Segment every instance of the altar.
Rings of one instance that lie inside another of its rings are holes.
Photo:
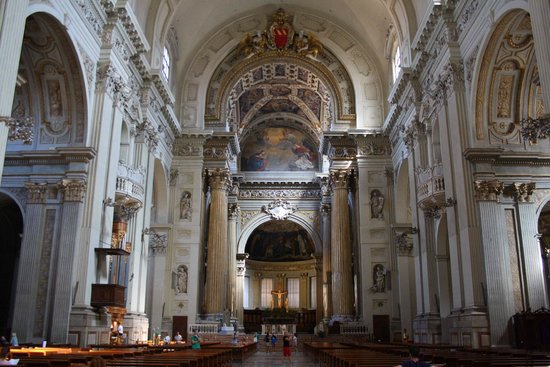
[[[296,333],[296,323],[274,324],[271,323],[261,324],[261,332],[264,336],[268,331],[271,334],[292,334]]]
[[[296,333],[296,323],[295,318],[289,315],[288,302],[288,291],[284,290],[272,290],[271,293],[272,297],[271,302],[271,315],[263,318],[261,327],[262,329],[262,334],[266,334],[268,332],[271,334],[283,334],[288,333],[292,334]]]

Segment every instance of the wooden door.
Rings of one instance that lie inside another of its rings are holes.
[[[374,341],[389,342],[390,340],[390,322],[389,315],[373,315],[373,327]]]
[[[188,327],[188,317],[186,316],[173,316],[173,326],[171,338],[179,331],[182,337],[182,340],[187,340],[188,335],[187,331]]]

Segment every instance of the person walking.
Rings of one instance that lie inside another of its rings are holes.
[[[266,332],[266,334],[264,338],[264,341],[266,349],[266,353],[270,353],[271,345],[271,339],[269,333],[270,332]]]
[[[273,333],[271,336],[271,349],[274,350],[277,342],[277,338],[275,334]]]
[[[285,333],[283,337],[283,356],[285,360],[286,358],[290,364],[291,362],[291,337],[287,334]]]

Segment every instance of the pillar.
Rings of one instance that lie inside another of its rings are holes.
[[[27,183],[27,204],[25,213],[24,234],[21,245],[20,260],[17,284],[17,289],[14,309],[13,326],[13,331],[16,332],[21,342],[29,342],[33,341],[34,327],[34,321],[36,316],[35,307],[38,284],[39,269],[43,239],[44,208],[47,185],[40,183]]]
[[[75,248],[80,238],[78,234],[81,226],[83,207],[83,201],[86,188],[86,184],[84,180],[78,179],[63,179],[59,186],[63,193],[62,217],[61,221],[63,228],[60,234],[58,249],[56,259],[57,263],[55,285],[55,293],[52,311],[52,325],[50,341],[56,343],[67,343],[67,339],[69,328],[69,320],[72,298],[72,284],[73,268]]]
[[[244,325],[244,309],[243,305],[244,283],[246,271],[246,260],[249,254],[243,253],[241,254],[237,254],[236,269],[236,278],[235,297],[236,301],[235,306],[236,313],[235,316],[238,320],[240,325]],[[249,297],[251,297],[252,290],[249,288]]]
[[[550,2],[545,0],[529,0],[528,4],[530,15],[535,48],[540,79],[543,93],[542,93],[546,114],[550,109],[550,48],[547,46],[550,45],[550,34],[547,29],[550,29]]]
[[[351,235],[350,230],[350,220],[348,204],[348,183],[353,175],[351,171],[343,170],[335,170],[330,173],[330,178],[333,191],[332,198],[331,233],[331,259],[332,281],[332,304],[333,310],[332,321],[344,321],[353,319],[354,315],[354,297],[353,288],[352,265]]]
[[[305,309],[309,308],[308,305],[309,307],[308,301],[310,297],[309,280],[309,274],[306,272],[300,274],[300,290],[299,303],[299,307]]]
[[[513,194],[516,201],[519,227],[518,230],[522,248],[526,282],[526,307],[532,310],[536,310],[542,307],[548,308],[543,266],[541,249],[538,234],[538,216],[536,212],[536,206],[532,200],[531,196],[535,187],[535,183],[515,183],[512,187]]]
[[[484,259],[487,283],[487,302],[489,310],[491,346],[509,346],[511,341],[510,318],[515,312],[512,281],[509,275],[509,255],[506,244],[508,243],[505,214],[503,209],[498,205],[498,198],[504,189],[501,181],[475,181],[481,221]]]
[[[2,7],[2,15],[0,33],[0,54],[2,54],[2,58],[0,58],[0,84],[2,87],[2,97],[0,97],[0,183],[2,175],[9,130],[8,124],[10,120],[13,104],[13,98],[15,90],[22,44],[27,14],[28,0],[20,0],[16,1],[4,1]]]
[[[205,311],[207,315],[221,314],[226,307],[227,303],[228,251],[227,239],[228,229],[227,205],[228,205],[227,193],[230,175],[228,169],[216,169],[207,171],[211,192],[211,197],[210,212],[208,234],[208,246],[205,295]]]
[[[322,204],[321,208],[322,224],[323,257],[322,260],[322,277],[319,279],[322,285],[322,304],[318,304],[318,307],[322,306],[323,310],[323,319],[328,320],[332,314],[332,290],[331,281],[332,277],[331,270],[331,225],[330,218],[331,220],[330,204]],[[331,198],[328,194],[326,198]],[[326,192],[328,192],[327,188]]]
[[[240,210],[238,204],[233,203],[229,205],[228,212],[228,254],[228,279],[230,292],[227,298],[227,303],[226,308],[230,310],[232,316],[236,316],[237,304],[237,227],[237,222]],[[242,308],[242,299],[241,300],[241,310]],[[242,292],[240,297],[242,298]]]

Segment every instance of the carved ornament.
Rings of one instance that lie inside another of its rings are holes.
[[[21,140],[25,144],[31,144],[33,140],[33,133],[34,121],[33,117],[29,116],[18,116],[14,117],[0,116],[0,123],[4,123],[9,129],[8,134],[8,141],[16,141]]]
[[[475,180],[474,185],[477,200],[484,201],[497,201],[499,196],[503,191],[503,182],[496,180],[486,180],[488,181],[480,180]]]
[[[27,204],[43,204],[45,201],[45,197],[47,189],[47,183],[35,183],[29,182],[24,185],[27,189]]]
[[[59,188],[63,191],[64,195],[64,202],[83,202],[86,189],[86,182],[83,180],[76,180],[64,179],[58,184]]]
[[[294,213],[296,210],[296,208],[292,207],[288,201],[284,201],[279,198],[271,203],[267,206],[262,206],[262,211],[269,215],[276,220],[282,220],[288,218],[290,214]]]

